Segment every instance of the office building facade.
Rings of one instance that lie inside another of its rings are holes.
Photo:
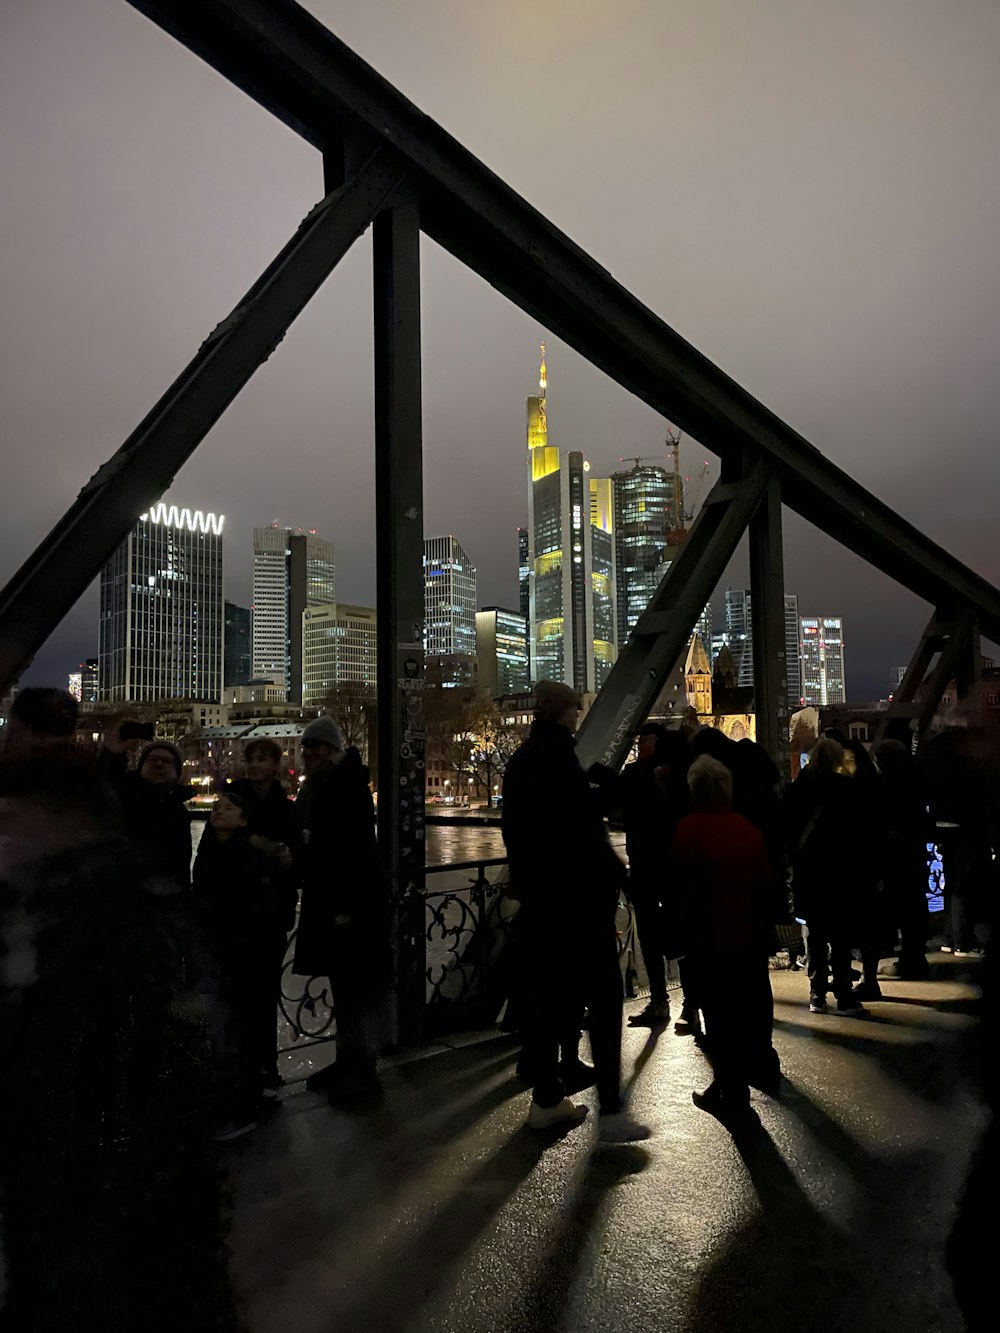
[[[846,699],[845,653],[843,622],[842,617],[802,617],[800,621],[803,699],[806,705],[822,705],[844,703]]]
[[[269,680],[283,687],[288,702],[302,703],[302,616],[307,608],[332,605],[336,602],[334,546],[314,530],[290,529],[273,526],[253,530],[253,579],[251,675],[253,680]]]
[[[425,651],[429,656],[471,658],[476,656],[476,619],[477,579],[476,570],[463,548],[453,535],[425,539],[423,562],[425,597]]]
[[[501,607],[489,607],[476,613],[476,633],[478,668],[477,677],[480,689],[491,697],[523,693],[529,688],[528,629],[526,618],[519,613]]]
[[[224,688],[246,685],[251,679],[252,620],[250,608],[239,606],[227,600],[224,605]]]
[[[754,683],[752,595],[748,589],[727,589],[725,596],[725,638],[737,668],[737,682],[740,687],[752,687]],[[803,698],[799,608],[797,594],[784,594],[784,626],[787,697],[790,706],[797,706]]]
[[[67,690],[76,701],[84,706],[97,703],[99,698],[100,684],[99,658],[88,658],[85,662],[81,663],[77,672],[69,673]]]
[[[630,471],[613,474],[614,506],[614,530],[617,589],[617,636],[619,648],[625,643],[668,567],[671,541],[676,541],[681,528],[680,511],[680,477],[662,467],[642,465],[638,461]]]
[[[100,608],[99,694],[102,701],[126,703],[171,698],[222,701],[224,625],[223,604],[223,516],[160,503],[145,513],[106,564],[101,575]]]
[[[377,653],[376,609],[346,604],[326,604],[307,608],[302,614],[303,667],[302,672],[303,707],[318,707],[345,685],[361,687],[374,698],[376,687]]]

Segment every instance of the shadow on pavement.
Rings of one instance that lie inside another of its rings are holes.
[[[858,1274],[864,1271],[863,1252],[852,1236],[830,1224],[814,1207],[758,1118],[752,1117],[731,1132],[733,1141],[748,1171],[760,1202],[761,1212],[731,1235],[722,1251],[704,1269],[684,1326],[685,1333],[741,1333],[766,1329],[778,1333],[817,1328],[831,1331],[851,1328],[864,1299]]]
[[[570,1297],[588,1251],[588,1246],[600,1228],[610,1192],[630,1177],[644,1170],[652,1158],[650,1153],[637,1145],[596,1147],[589,1159],[575,1196],[522,1298],[519,1308],[505,1319],[503,1333],[574,1333],[574,1326],[566,1321],[571,1318]]]

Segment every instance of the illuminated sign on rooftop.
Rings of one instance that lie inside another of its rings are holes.
[[[218,515],[197,510],[191,510],[159,502],[148,511],[140,515],[140,520],[163,526],[185,529],[192,532],[198,531],[221,536],[224,522],[224,515]]]

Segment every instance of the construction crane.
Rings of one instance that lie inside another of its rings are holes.
[[[698,475],[693,496],[690,490],[691,476],[686,477],[683,493],[685,502],[683,508],[682,517],[685,522],[691,522],[696,511],[705,480],[710,469],[710,460],[705,460]]]

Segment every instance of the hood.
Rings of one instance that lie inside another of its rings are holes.
[[[305,786],[316,788],[339,785],[343,783],[370,786],[370,769],[362,762],[359,750],[352,745],[345,752],[342,759],[337,762],[325,763],[311,774],[307,779]]]

